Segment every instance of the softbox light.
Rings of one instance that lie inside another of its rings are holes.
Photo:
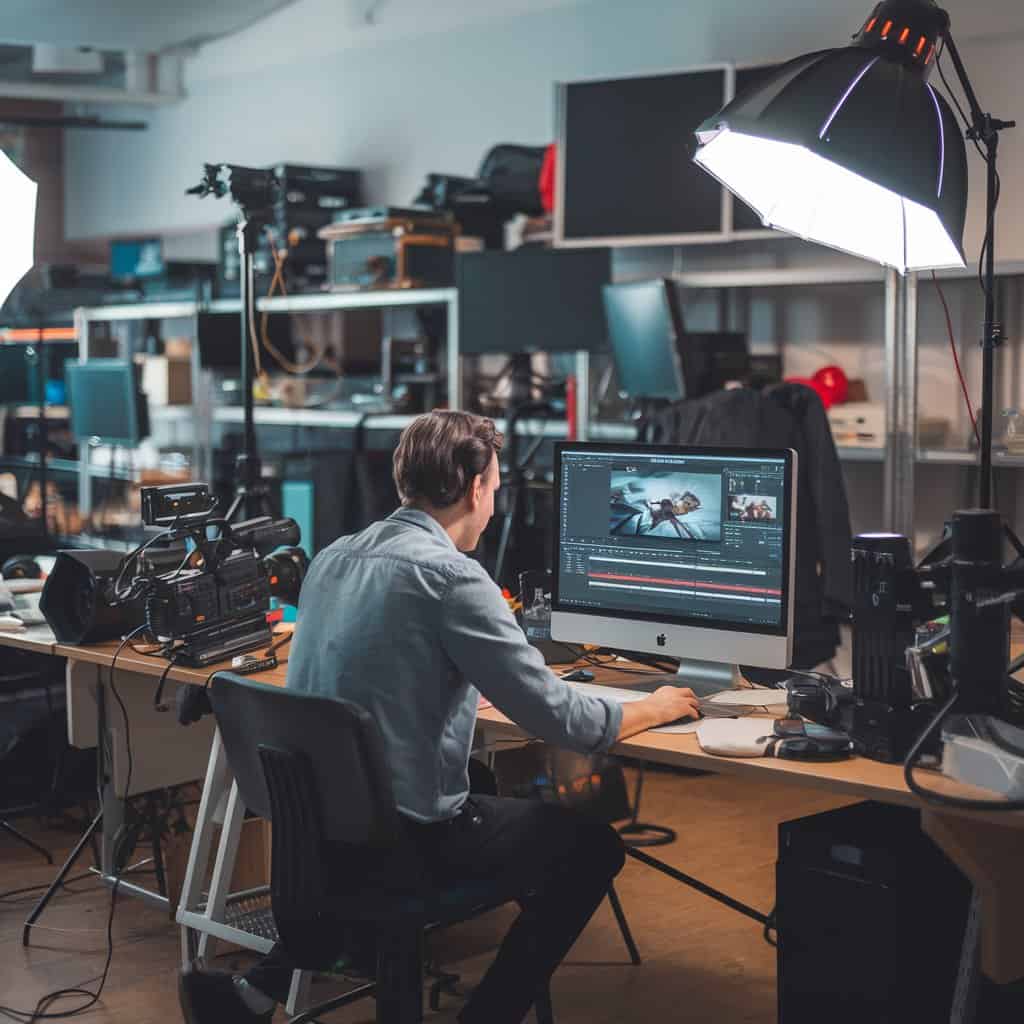
[[[891,0],[878,6],[850,46],[811,53],[785,63],[759,85],[741,94],[697,129],[699,148],[694,159],[758,213],[767,226],[896,268],[901,272],[965,265],[962,245],[967,193],[966,151],[962,132],[947,101],[928,82],[939,38],[949,23],[944,13],[926,0]]]
[[[4,303],[12,290],[34,264],[34,245],[37,184],[26,175],[0,150],[0,222],[3,226],[3,237],[0,243],[0,307]]]

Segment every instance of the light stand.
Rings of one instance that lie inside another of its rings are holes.
[[[999,181],[996,164],[1000,131],[1017,126],[1016,122],[1000,120],[982,110],[947,25],[944,40],[969,106],[971,123],[967,131],[967,138],[983,149],[987,167],[986,186],[986,227],[983,274],[985,297],[984,331],[981,343],[983,356],[980,461],[979,508],[992,508],[992,436],[995,368],[995,350],[1003,343],[1002,326],[995,320],[995,214],[999,196]]]
[[[255,329],[254,254],[258,246],[260,234],[268,221],[248,213],[242,206],[237,227],[238,244],[240,257],[241,345],[240,369],[243,398],[243,450],[236,459],[236,486],[235,497],[225,516],[232,521],[241,507],[245,519],[272,513],[269,506],[269,491],[262,479],[262,465],[259,457],[254,422],[253,375],[253,346],[259,344]]]
[[[235,496],[225,518],[232,521],[240,509],[246,518],[273,514],[270,504],[269,490],[263,482],[254,423],[253,392],[254,351],[259,342],[256,330],[256,319],[253,260],[262,232],[273,220],[273,205],[280,191],[280,183],[273,172],[227,164],[206,164],[204,177],[200,184],[186,191],[202,198],[212,193],[217,198],[229,194],[239,209],[237,232],[240,261],[241,344],[240,367],[243,402],[243,449],[236,459],[236,483]]]

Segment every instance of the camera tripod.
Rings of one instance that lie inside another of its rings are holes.
[[[274,204],[280,191],[280,183],[273,172],[227,164],[205,164],[203,181],[186,192],[202,198],[210,194],[218,198],[229,194],[238,208],[237,236],[240,259],[241,350],[240,355],[241,389],[243,397],[243,449],[236,459],[236,486],[234,498],[225,518],[232,521],[240,510],[245,518],[274,514],[271,506],[269,490],[262,480],[262,467],[255,433],[253,391],[254,357],[259,341],[256,331],[256,301],[254,287],[254,257],[262,232],[272,222]]]

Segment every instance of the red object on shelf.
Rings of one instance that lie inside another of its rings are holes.
[[[566,381],[566,409],[567,431],[567,440],[572,441],[577,440],[577,397],[576,393],[577,385],[577,381],[575,376],[570,375]]]
[[[547,213],[552,213],[554,208],[556,158],[556,146],[553,142],[546,148],[538,181],[538,188],[543,209]]]
[[[835,404],[842,404],[847,400],[849,391],[849,381],[843,369],[837,365],[828,365],[818,370],[812,378],[829,397],[827,401],[823,395],[823,401],[827,408]]]

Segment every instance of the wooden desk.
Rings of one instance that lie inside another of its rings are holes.
[[[905,785],[902,765],[890,765],[860,757],[833,763],[798,762],[768,758],[731,758],[708,754],[701,749],[695,734],[644,732],[615,745],[610,753],[661,764],[812,787],[845,796],[921,808],[923,828],[973,883],[981,909],[981,965],[986,974],[998,984],[1010,983],[1024,976],[1024,887],[1020,875],[1020,857],[1024,847],[1024,812],[980,812],[939,809],[924,805]],[[479,712],[478,727],[491,738],[529,739],[527,734],[493,707]],[[986,799],[990,794],[970,790],[930,772],[926,784],[939,791]],[[612,671],[596,669],[594,681],[614,685],[622,683]]]
[[[987,975],[1001,984],[1024,976],[1024,944],[1020,940],[1024,909],[1024,892],[1017,864],[1024,841],[1024,813],[963,812],[922,808],[924,828],[972,880],[982,908],[982,965]],[[214,941],[224,939],[261,952],[269,950],[272,940],[231,923],[226,916],[229,900],[228,885],[245,811],[227,765],[219,739],[208,722],[208,762],[203,793],[177,918],[182,927],[183,959],[211,955]],[[903,783],[902,768],[856,757],[844,762],[820,764],[761,758],[724,758],[702,752],[695,735],[646,732],[616,745],[612,753],[661,764],[750,777],[771,778],[781,784],[809,786],[841,795],[915,807],[922,805]],[[166,667],[166,661],[125,649],[117,659],[117,679],[127,684],[119,690],[132,711],[140,702],[152,711],[152,685]],[[88,647],[54,644],[51,652],[68,659],[69,711],[82,673],[91,666],[93,683],[102,690],[103,669],[109,670],[118,644],[110,643]],[[519,727],[493,708],[481,711],[477,724],[491,738],[529,738]],[[214,671],[230,668],[227,664],[199,670],[174,665],[167,674],[169,684],[204,683]],[[163,715],[162,722],[172,726],[175,753],[207,723],[182,729],[171,716]],[[209,893],[204,900],[202,888],[217,823],[222,826]],[[272,671],[252,676],[252,680],[283,686],[287,669],[283,665]],[[289,1003],[290,1013],[302,1003],[304,981],[297,977]],[[111,821],[119,821],[120,800],[111,786]],[[613,684],[622,681],[611,672],[598,670],[597,681]],[[932,775],[928,784],[951,791],[954,785]],[[13,634],[9,639],[26,643],[25,634]]]
[[[47,625],[29,627],[23,631],[6,631],[0,630],[0,646],[29,651],[48,655],[53,654],[56,643],[56,639]]]

